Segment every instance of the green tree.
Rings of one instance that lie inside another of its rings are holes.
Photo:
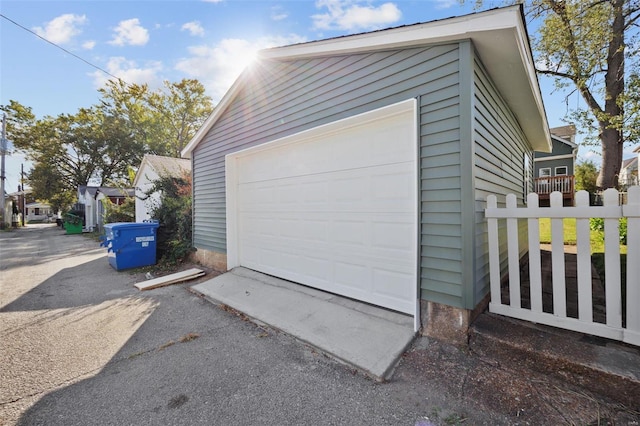
[[[164,82],[164,89],[152,93],[148,98],[148,104],[156,115],[162,131],[161,140],[165,141],[165,150],[166,155],[179,158],[182,150],[195,134],[213,110],[211,98],[205,94],[204,86],[197,80],[191,79],[185,79],[176,83]]]
[[[587,160],[580,163],[576,164],[574,172],[576,190],[585,190],[591,193],[595,193],[597,190],[597,185],[596,183],[598,175],[598,170],[596,166],[593,162]]]
[[[525,2],[526,14],[532,22],[531,28],[540,27],[537,32],[530,31],[538,72],[555,78],[557,87],[564,89],[571,87],[579,93],[586,103],[586,109],[570,111],[569,117],[590,133],[587,142],[600,144],[602,154],[602,163],[597,180],[598,187],[602,189],[617,187],[624,142],[638,141],[640,129],[640,72],[638,22],[640,18],[640,2],[636,0],[530,0]],[[507,3],[521,3],[512,1]],[[481,0],[476,5],[482,4]]]
[[[16,147],[25,152],[34,165],[28,175],[28,182],[36,198],[50,201],[58,199],[65,203],[76,192],[78,185],[86,185],[92,180],[102,185],[108,180],[114,181],[127,179],[129,164],[139,164],[143,155],[142,149],[135,142],[117,117],[107,116],[97,108],[81,109],[75,115],[63,114],[55,118],[47,116],[41,119],[35,119],[29,109],[13,101],[5,108],[13,119],[8,127],[8,132]]]
[[[179,157],[182,150],[212,112],[213,106],[211,98],[205,94],[204,86],[197,80],[191,79],[184,79],[176,83],[165,81],[162,89],[151,91],[147,85],[128,85],[120,81],[109,81],[105,88],[99,90],[102,96],[101,107],[106,114],[117,116],[123,120],[122,124],[128,128],[136,142],[144,147],[145,152],[160,155]]]
[[[99,90],[101,99],[98,105],[79,109],[77,113],[37,119],[31,109],[13,100],[1,107],[9,116],[7,128],[9,139],[34,162],[34,167],[28,174],[28,181],[36,197],[43,200],[58,200],[63,204],[74,195],[79,185],[87,185],[90,181],[100,185],[123,186],[129,182],[131,166],[138,167],[145,153],[179,157],[181,151],[213,110],[211,99],[205,95],[204,87],[196,80],[185,79],[176,83],[165,82],[163,88],[153,92],[145,85],[128,85],[121,81],[109,81],[105,87]]]

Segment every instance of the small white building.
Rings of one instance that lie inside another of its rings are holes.
[[[38,202],[34,202],[25,205],[26,213],[26,218],[27,222],[38,221],[47,221],[54,216],[51,207],[47,204]]]
[[[84,211],[85,221],[84,228],[90,230],[100,229],[103,224],[104,208],[101,200],[108,198],[113,203],[117,205],[122,204],[126,198],[135,195],[132,188],[99,187],[95,186],[78,185],[78,203],[84,205]]]
[[[146,154],[143,158],[134,181],[135,195],[135,216],[136,222],[140,222],[151,219],[151,212],[153,208],[158,206],[160,201],[160,193],[157,192],[147,195],[147,193],[158,179],[162,177],[179,177],[185,174],[191,174],[191,160],[178,158]]]

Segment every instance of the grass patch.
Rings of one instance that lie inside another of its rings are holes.
[[[602,231],[590,229],[590,238],[591,262],[598,274],[602,283],[606,284],[605,275],[606,277],[605,264],[604,235]],[[623,312],[626,312],[626,282],[627,246],[620,243],[620,270],[622,290],[622,294]],[[576,245],[576,218],[563,219],[563,223],[564,245]],[[551,219],[547,218],[539,218],[540,234],[540,242],[543,244],[551,244]]]
[[[563,223],[564,245],[576,245],[576,218],[563,219]],[[590,238],[591,254],[604,253],[604,237],[602,232],[598,231],[590,230]],[[551,219],[547,218],[539,218],[540,238],[540,244],[551,244]],[[620,244],[620,254],[627,254],[627,246]]]

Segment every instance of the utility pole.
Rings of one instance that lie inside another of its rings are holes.
[[[0,142],[0,209],[0,229],[4,229],[6,225],[5,210],[5,156],[7,149],[8,144],[6,137],[6,114],[3,113],[2,124],[2,132]]]
[[[22,204],[21,208],[22,212],[21,219],[21,223],[22,227],[26,226],[25,225],[26,203],[26,196],[24,184],[24,166],[22,162],[21,164],[21,182],[22,200]]]

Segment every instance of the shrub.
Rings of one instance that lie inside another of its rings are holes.
[[[619,238],[621,244],[626,245],[627,243],[627,218],[621,218],[619,222]],[[604,219],[600,218],[590,218],[590,229],[594,231],[600,232],[604,232]]]
[[[110,201],[109,198],[104,198],[102,202],[105,209],[104,218],[104,223],[131,222],[135,222],[135,197],[126,197],[123,203],[118,205]]]
[[[175,265],[180,263],[194,250],[192,244],[192,215],[191,176],[186,173],[179,177],[162,177],[154,182],[152,188],[144,195],[148,196],[156,192],[160,192],[160,201],[157,206],[152,208],[151,217],[159,222],[157,238],[157,255],[161,263],[168,265]]]

